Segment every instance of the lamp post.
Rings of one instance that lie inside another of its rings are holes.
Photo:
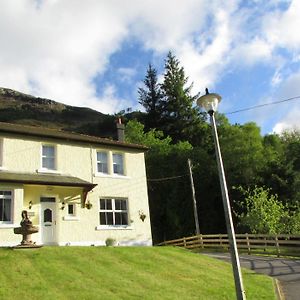
[[[217,162],[223,202],[226,224],[229,241],[231,256],[232,265],[234,277],[235,282],[236,294],[238,300],[245,300],[246,298],[242,280],[241,270],[238,252],[236,242],[234,229],[229,199],[226,181],[222,158],[220,148],[216,124],[214,114],[217,109],[218,105],[221,100],[221,96],[217,94],[213,93],[210,94],[206,88],[206,95],[200,97],[197,101],[197,105],[203,108],[207,111],[210,116],[210,120],[212,128],[214,140],[216,156],[217,156]]]

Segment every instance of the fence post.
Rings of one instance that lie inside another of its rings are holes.
[[[277,257],[281,256],[280,255],[280,248],[277,234],[275,237],[276,245]]]
[[[248,253],[249,256],[251,254],[251,250],[249,238],[248,233],[246,233],[246,241]]]
[[[186,236],[185,238],[184,236],[183,241],[184,248],[186,248]]]
[[[200,235],[201,247],[203,250],[204,248],[203,237],[201,233]]]

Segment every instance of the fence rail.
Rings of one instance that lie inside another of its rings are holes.
[[[300,256],[300,235],[288,235],[284,234],[280,235],[254,234],[236,234],[237,248],[241,251],[245,251],[249,254],[254,253],[265,253],[276,254],[277,256],[284,255],[291,255]],[[188,249],[202,250],[205,249],[219,249],[228,250],[229,246],[228,234],[214,234],[204,235],[200,234],[195,236],[185,237],[178,239],[168,241],[158,244],[160,246],[169,245],[181,247]]]

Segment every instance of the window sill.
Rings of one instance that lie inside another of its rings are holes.
[[[133,226],[115,226],[111,225],[113,226],[103,225],[99,225],[97,226],[96,226],[95,230],[133,230]]]
[[[103,173],[98,173],[94,174],[94,177],[108,178],[113,179],[128,179],[126,180],[130,179],[130,177],[125,175],[121,175],[115,174],[112,175]]]
[[[43,168],[41,169],[36,170],[37,173],[41,173],[56,174],[61,174],[61,172],[56,170],[44,169]]]
[[[68,221],[79,221],[80,219],[78,217],[74,216],[65,216],[64,215],[63,220]]]
[[[10,223],[0,223],[0,229],[3,228],[15,228],[20,226],[21,225]]]

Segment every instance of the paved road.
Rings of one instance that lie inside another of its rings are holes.
[[[286,300],[300,300],[300,260],[278,258],[246,255],[240,255],[240,260],[241,266],[256,271],[254,272],[265,274],[278,279],[279,280]],[[220,259],[227,261],[230,261],[230,256],[226,253],[207,253],[207,255]]]

